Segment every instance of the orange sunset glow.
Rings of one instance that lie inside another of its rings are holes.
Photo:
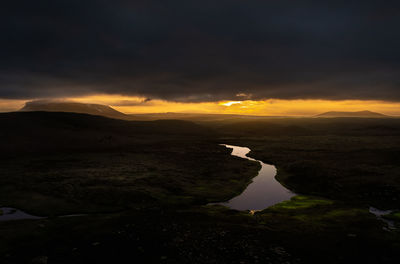
[[[63,264],[67,263],[88,264],[152,263],[165,264],[314,264],[399,263],[400,249],[400,1],[308,1],[212,0],[196,1],[174,0],[87,0],[1,1],[0,79],[0,263]]]
[[[394,116],[400,116],[400,103],[374,100],[340,100],[336,101],[332,100],[287,100],[279,99],[232,101],[206,102],[195,103],[189,102],[176,102],[157,99],[149,100],[143,97],[99,94],[95,95],[79,97],[73,97],[58,99],[60,101],[69,101],[83,103],[89,103],[109,105],[117,110],[127,114],[160,113],[170,112],[185,113],[230,114],[279,116],[310,116],[329,111],[359,111],[368,110]],[[28,100],[0,100],[0,111],[4,112],[11,111],[15,111],[21,108]]]

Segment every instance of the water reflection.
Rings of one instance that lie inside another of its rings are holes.
[[[380,210],[376,208],[372,207],[370,207],[369,210],[370,213],[374,214],[377,218],[378,219],[387,224],[387,229],[385,226],[384,230],[388,230],[388,231],[396,229],[395,222],[384,218],[385,215],[388,215],[394,211],[390,210]]]
[[[295,195],[295,194],[280,184],[275,178],[276,174],[276,170],[275,166],[266,164],[258,160],[246,156],[250,152],[250,148],[222,144],[226,147],[232,149],[232,155],[250,160],[259,162],[262,167],[258,174],[248,186],[241,194],[226,202],[217,204],[223,205],[238,210],[261,210],[286,200],[288,200]]]
[[[0,210],[0,221],[22,220],[27,219],[42,219],[47,218],[49,217],[31,215],[21,210],[15,208],[5,207],[1,207]],[[63,215],[57,217],[63,218],[72,217],[86,216],[88,214],[72,214],[68,215]]]
[[[5,207],[1,207],[3,208],[0,208],[1,213],[0,214],[0,221],[18,220],[27,219],[42,219],[43,217],[36,216],[28,214],[20,210],[13,208]]]

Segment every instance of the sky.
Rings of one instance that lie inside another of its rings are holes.
[[[176,0],[140,0],[136,1],[120,0],[67,0],[49,1],[14,0],[3,2],[0,11],[1,40],[0,45],[0,111],[16,110],[27,101],[41,99],[71,100],[94,103],[107,103],[125,112],[199,112],[302,115],[327,110],[374,110],[400,116],[400,1],[338,0],[316,1],[206,0],[198,1]]]

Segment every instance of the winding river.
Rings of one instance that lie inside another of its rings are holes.
[[[232,149],[231,155],[260,163],[261,167],[257,175],[242,193],[226,202],[214,203],[215,204],[226,206],[232,209],[241,210],[246,210],[255,211],[262,210],[279,203],[290,199],[297,194],[292,192],[279,183],[275,178],[277,171],[275,166],[263,163],[264,162],[248,157],[247,155],[250,151],[250,149],[246,147],[235,146],[231,145],[221,144],[227,148]],[[28,214],[16,208],[0,207],[0,221],[20,220],[27,219],[42,219],[47,217],[36,216]],[[374,214],[378,219],[385,222],[388,226],[388,230],[396,229],[394,222],[386,219],[381,216],[391,213],[393,211],[384,211],[371,207],[369,209],[370,213]],[[83,216],[86,214],[77,214],[73,215],[64,215],[59,217],[68,217]]]
[[[287,189],[278,182],[275,178],[277,172],[275,166],[267,164],[246,156],[250,152],[250,148],[237,146],[220,144],[226,147],[232,149],[231,155],[246,159],[253,161],[259,162],[262,166],[258,174],[241,194],[226,202],[218,203],[213,203],[216,204],[223,205],[236,210],[249,210],[254,211],[261,210],[286,200],[288,200],[296,194]],[[18,209],[5,207],[1,207],[0,221],[4,221],[28,219],[42,219],[47,217],[34,216],[26,213]],[[77,215],[66,215],[60,217],[80,216],[83,214],[79,214]]]
[[[253,161],[259,162],[262,166],[258,174],[241,194],[226,202],[216,204],[223,205],[236,210],[261,210],[286,200],[288,200],[296,194],[287,189],[276,180],[275,178],[277,171],[275,166],[263,163],[262,161],[256,160],[247,156],[250,151],[250,148],[237,146],[221,144],[226,147],[232,149],[231,155],[246,159]]]

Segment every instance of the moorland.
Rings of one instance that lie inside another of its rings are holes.
[[[37,111],[5,113],[0,114],[1,129],[0,206],[20,209],[30,214],[46,217],[39,220],[0,221],[0,257],[2,263],[125,263],[127,259],[134,263],[380,263],[396,263],[400,254],[400,233],[369,212],[369,208],[400,210],[400,118],[248,118],[232,116],[207,119],[198,115],[192,120],[167,120],[145,121],[123,120],[85,114]],[[210,203],[229,200],[243,191],[260,168],[258,163],[234,157],[221,143],[250,147],[250,156],[276,166],[278,170],[277,178],[280,182],[298,195],[292,199],[255,213],[234,210]],[[397,213],[392,213],[389,217],[398,225]]]

